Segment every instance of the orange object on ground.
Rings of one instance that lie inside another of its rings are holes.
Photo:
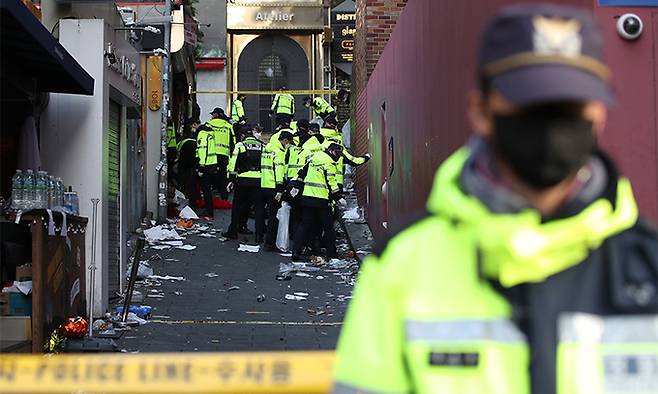
[[[74,318],[69,318],[68,322],[63,325],[62,330],[62,336],[69,338],[79,338],[84,337],[87,333],[89,328],[88,323],[85,319],[80,317]]]
[[[193,224],[194,224],[192,220],[179,220],[176,224],[176,226],[180,227],[184,227],[188,228],[193,226]]]

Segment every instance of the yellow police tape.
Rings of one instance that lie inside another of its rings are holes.
[[[269,353],[167,353],[133,354],[57,355],[51,357],[34,355],[1,355],[0,360],[0,393],[61,393],[84,392],[124,393],[328,393],[331,389],[331,374],[334,357],[334,352],[273,352]]]
[[[191,91],[190,94],[234,94],[257,95],[273,95],[281,93],[296,95],[300,95],[304,94],[311,95],[338,94],[339,90],[297,90],[275,91],[202,91]]]

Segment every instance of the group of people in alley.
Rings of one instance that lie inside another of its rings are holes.
[[[245,115],[246,94],[239,94],[232,104],[229,115],[219,106],[211,111],[211,119],[202,124],[199,119],[190,119],[184,125],[181,139],[171,127],[168,137],[168,147],[175,147],[175,152],[169,153],[170,166],[177,162],[176,185],[189,199],[191,207],[196,208],[195,203],[199,198],[199,184],[203,200],[203,220],[214,220],[213,192],[222,200],[228,200],[229,194],[233,194],[230,225],[222,235],[229,239],[237,239],[239,234],[255,235],[255,243],[263,243],[266,251],[279,251],[275,244],[278,230],[277,213],[284,203],[290,206],[289,232],[292,238],[292,260],[297,261],[304,255],[322,255],[328,259],[336,257],[334,222],[341,207],[347,206],[343,195],[345,165],[358,166],[365,164],[370,158],[369,154],[354,156],[345,147],[342,133],[338,126],[335,109],[322,97],[304,97],[304,106],[313,110],[314,119],[295,116],[295,97],[282,86],[273,99],[270,114],[274,120],[275,127],[269,138],[262,135],[262,126],[249,123]],[[254,231],[248,229],[247,222],[252,213],[255,219]],[[346,92],[340,90],[338,99],[344,99]]]

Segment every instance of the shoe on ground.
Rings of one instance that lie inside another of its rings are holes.
[[[229,239],[234,239],[234,240],[238,238],[238,234],[226,232],[222,232],[221,235],[226,238]]]
[[[291,257],[291,261],[294,262],[309,262],[310,260],[310,258],[306,256],[294,255],[294,253]]]

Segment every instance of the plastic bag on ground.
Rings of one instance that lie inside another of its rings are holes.
[[[356,220],[360,218],[360,214],[358,208],[359,207],[355,207],[349,210],[348,210],[343,213],[342,218],[348,220]]]
[[[279,250],[286,252],[289,250],[289,222],[291,207],[287,202],[283,202],[281,208],[277,211],[278,227],[276,242],[276,245]]]

